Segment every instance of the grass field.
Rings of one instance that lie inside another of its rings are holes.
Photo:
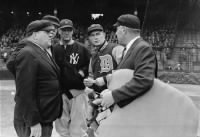
[[[0,137],[16,137],[16,135],[15,131],[13,127],[13,116],[14,100],[15,88],[14,81],[12,80],[1,80],[0,83]],[[190,96],[199,109],[200,109],[200,86],[195,85],[181,84],[170,84],[173,86],[179,89],[185,93],[186,95]],[[58,135],[54,130],[53,133],[52,137],[58,137]]]

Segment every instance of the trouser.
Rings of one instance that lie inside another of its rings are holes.
[[[84,92],[70,100],[68,99],[66,95],[63,95],[63,112],[61,118],[56,120],[55,122],[55,126],[56,130],[61,137],[81,137],[85,136],[87,128],[86,117],[87,119],[88,109],[88,99],[87,94],[83,91],[81,92]]]
[[[14,120],[14,127],[16,131],[18,137],[30,137],[30,131],[31,133],[30,127],[27,127],[23,121]],[[52,123],[44,123],[46,124],[41,124],[42,130],[42,136],[40,137],[51,137],[52,133],[53,126]]]

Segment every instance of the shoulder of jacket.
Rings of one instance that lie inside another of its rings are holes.
[[[74,44],[83,48],[86,48],[84,44],[78,41],[74,41]]]
[[[25,56],[28,57],[34,57],[35,55],[34,56],[35,50],[31,45],[27,45],[19,51],[16,57],[16,58]]]

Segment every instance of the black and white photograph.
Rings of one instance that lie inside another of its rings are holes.
[[[200,0],[75,0],[1,0],[0,5],[0,137],[200,137]]]

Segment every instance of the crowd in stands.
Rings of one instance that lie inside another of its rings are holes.
[[[175,40],[175,27],[172,25],[168,25],[170,26],[165,26],[153,27],[146,29],[143,33],[143,38],[148,41],[148,42],[152,44],[152,46],[157,47],[173,47]]]
[[[149,42],[153,47],[171,47],[174,45],[175,35],[175,30],[173,26],[163,26],[161,27],[151,27],[147,29],[144,29],[142,33],[143,38]],[[25,27],[22,27],[18,25],[16,25],[11,28],[5,33],[1,36],[0,37],[0,52],[1,56],[2,54],[5,50],[9,48],[11,51],[15,48],[17,43],[22,39],[24,38]],[[87,40],[87,34],[86,27],[75,24],[74,35],[74,39],[75,39],[85,44],[87,47],[89,44]],[[106,39],[110,42],[117,43],[117,38],[114,31],[108,27],[105,26]]]
[[[13,26],[12,28],[8,29],[6,33],[5,33],[1,36],[0,37],[0,58],[3,58],[4,62],[5,62],[11,52],[14,51],[15,48],[17,43],[24,37],[24,33],[25,27],[22,27],[18,25]]]
[[[163,26],[161,27],[149,28],[144,30],[143,33],[143,38],[153,45],[151,46],[160,47],[169,47],[173,46],[175,38],[175,29],[171,26]],[[18,25],[16,25],[8,30],[6,33],[1,36],[0,37],[0,45],[1,49],[4,47],[15,47],[15,44],[24,37],[24,35],[25,27],[21,27]],[[81,26],[75,25],[74,36],[74,38],[82,42],[84,42],[87,35],[86,30],[83,26]],[[117,39],[114,31],[107,29],[105,30],[106,34],[106,39],[111,42],[117,43]]]
[[[14,26],[7,31],[6,33],[1,36],[0,37],[0,45],[1,49],[3,47],[15,47],[15,44],[24,37],[24,32],[25,28],[18,25],[16,25]]]
[[[157,51],[161,51],[164,47],[164,50],[167,50],[174,46],[175,42],[176,39],[177,41],[176,35],[176,31],[175,26],[171,25],[170,26],[148,27],[144,29],[141,33],[142,33],[142,37],[152,45]],[[24,38],[25,32],[25,28],[24,26],[16,25],[7,30],[3,35],[0,35],[0,59],[3,59],[5,63],[6,61],[6,57],[8,57],[16,47],[16,45],[20,40]],[[75,26],[74,33],[74,39],[75,39],[83,43],[90,49],[90,44],[88,43],[87,36],[87,28],[84,26],[79,25],[75,23],[74,26]],[[106,39],[110,42],[117,43],[117,38],[114,30],[106,26],[104,26],[105,31],[106,35]],[[165,52],[161,52],[166,55],[162,55],[167,57],[167,55],[168,51],[163,51]],[[162,61],[161,57],[162,57],[161,53],[158,52],[156,52],[157,55],[158,53],[160,57],[158,59],[160,58]]]

